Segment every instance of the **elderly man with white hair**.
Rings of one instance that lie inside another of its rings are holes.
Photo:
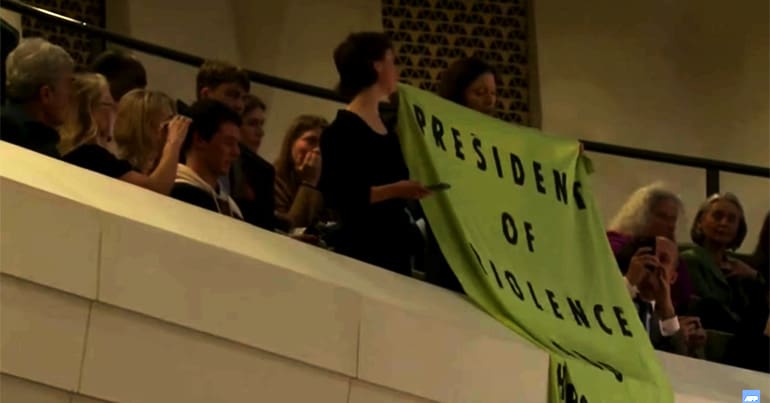
[[[6,59],[6,94],[9,104],[4,106],[0,118],[0,139],[37,152],[56,158],[60,157],[57,147],[60,139],[57,129],[65,120],[72,95],[72,85],[74,70],[74,61],[64,49],[41,38],[30,38],[22,40]]]

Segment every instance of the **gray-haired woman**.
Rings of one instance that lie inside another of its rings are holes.
[[[682,216],[684,210],[682,201],[675,193],[658,182],[638,189],[632,193],[613,219],[608,229],[607,235],[614,254],[618,256],[624,247],[636,239],[643,237],[655,237],[660,236],[675,240],[676,227]],[[693,294],[693,290],[688,272],[680,258],[677,268],[677,280],[672,286],[671,293],[672,301],[677,311],[686,312],[688,305]],[[635,278],[627,279],[629,286],[635,286]]]
[[[696,246],[682,253],[681,258],[685,261],[696,292],[702,299],[701,306],[702,320],[705,327],[733,333],[737,331],[747,315],[752,315],[758,309],[767,309],[766,303],[757,303],[765,281],[758,271],[741,261],[730,256],[730,252],[740,247],[747,233],[747,226],[742,206],[737,197],[730,193],[712,195],[700,207],[695,217],[691,230],[691,237]]]

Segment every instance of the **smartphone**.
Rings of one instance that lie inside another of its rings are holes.
[[[443,191],[448,189],[451,188],[451,185],[442,182],[435,184],[426,186],[425,188],[433,192]]]

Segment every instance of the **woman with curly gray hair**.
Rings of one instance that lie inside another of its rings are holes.
[[[613,219],[608,229],[607,235],[616,258],[623,252],[624,247],[643,237],[665,237],[674,241],[677,224],[683,216],[684,208],[681,199],[673,192],[660,183],[654,183],[638,189],[632,193]],[[693,294],[693,290],[687,270],[680,259],[677,269],[677,278],[671,289],[672,302],[677,311],[685,312]],[[637,279],[631,278],[626,278],[631,289],[636,286]],[[627,273],[627,267],[621,267],[622,272]]]

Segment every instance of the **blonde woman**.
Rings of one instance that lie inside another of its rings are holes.
[[[61,131],[62,139],[60,149],[64,160],[72,164],[164,194],[169,194],[175,178],[180,149],[186,135],[190,120],[180,116],[175,117],[168,123],[168,133],[160,162],[150,175],[135,171],[130,162],[117,158],[114,151],[113,129],[117,115],[117,107],[111,95],[108,83],[102,75],[89,73],[77,75],[74,80],[73,103],[70,113]]]
[[[321,131],[329,125],[325,118],[309,115],[301,115],[293,121],[284,138],[279,156],[274,164],[276,170],[275,185],[275,206],[277,214],[288,221],[292,228],[300,228],[312,225],[318,218],[323,208],[323,197],[317,187],[321,172],[321,157],[319,148]]]
[[[168,133],[169,125],[176,113],[175,101],[162,92],[139,89],[134,89],[123,96],[118,105],[117,118],[114,135],[119,157],[129,162],[135,170],[144,174],[150,174],[159,162]]]

